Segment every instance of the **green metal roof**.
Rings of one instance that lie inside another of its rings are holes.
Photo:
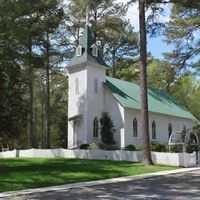
[[[83,47],[83,54],[80,56],[78,56],[74,55],[69,64],[67,67],[68,67],[79,64],[87,62],[92,62],[97,63],[101,65],[106,66],[106,65],[101,56],[99,55],[96,57],[92,55],[92,51],[91,47],[95,42],[93,37],[92,32],[89,26],[87,24],[86,26],[81,37],[80,38],[79,42]]]
[[[82,35],[80,38],[79,43],[84,47],[86,52],[89,54],[91,54],[91,48],[90,50],[91,46],[95,43],[92,33],[92,32],[89,26],[87,25],[86,25]]]
[[[152,112],[157,113],[184,118],[195,120],[197,119],[187,110],[187,109],[182,106],[172,97],[167,93],[160,90],[152,89],[148,89],[148,101],[149,111]],[[109,89],[113,95],[123,107],[135,109],[140,109],[141,107],[140,92],[140,86],[136,84],[127,81],[123,81],[115,78],[107,77],[106,78],[106,85]]]

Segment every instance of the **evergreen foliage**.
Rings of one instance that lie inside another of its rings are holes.
[[[67,23],[63,27],[64,33],[62,39],[62,44],[71,47],[71,51],[73,51],[75,46],[77,45],[82,31],[85,25],[86,11],[87,9],[89,14],[88,20],[94,34],[95,41],[97,42],[99,47],[100,53],[104,58],[107,65],[111,67],[110,74],[116,78],[116,71],[121,62],[125,62],[125,60],[129,60],[129,63],[135,63],[135,59],[138,55],[138,36],[134,29],[131,25],[129,21],[125,19],[125,15],[127,10],[127,6],[125,4],[116,2],[115,0],[103,0],[99,1],[87,0],[89,1],[81,0],[69,0],[66,13],[66,19]],[[69,38],[74,38],[70,41]]]
[[[184,0],[183,2],[179,2],[174,4],[173,8],[172,8],[170,21],[168,25],[166,30],[167,42],[169,43],[173,43],[175,44],[175,48],[173,52],[168,54],[166,54],[166,57],[175,65],[181,69],[185,67],[192,66],[196,68],[198,68],[200,60],[199,59],[200,52],[199,45],[200,39],[199,35],[200,27],[200,2],[197,0]],[[195,62],[192,61],[195,60]]]
[[[126,146],[125,149],[125,150],[130,151],[136,151],[136,147],[134,145],[130,144]]]
[[[168,152],[168,145],[167,144],[156,141],[155,142],[151,142],[150,147],[151,151],[160,152]]]
[[[16,1],[10,0],[0,0],[0,138],[8,142],[11,147],[19,147],[23,148],[30,147],[67,147],[67,95],[68,87],[66,75],[63,71],[63,67],[72,56],[82,31],[85,25],[86,7],[88,7],[89,15],[89,22],[104,59],[111,68],[107,73],[111,76],[130,81],[139,82],[138,34],[125,18],[129,3],[125,5],[114,0],[103,0],[99,1],[89,0],[69,0],[67,4],[57,0],[20,0]],[[159,17],[163,10],[162,5],[169,3],[173,3],[170,20],[166,27],[167,42],[175,44],[175,50],[166,55],[167,60],[154,60],[148,52],[147,69],[149,86],[167,91],[194,114],[200,120],[200,83],[197,79],[200,69],[199,55],[200,51],[199,45],[200,41],[199,35],[200,19],[199,13],[200,5],[198,0],[185,0],[181,1],[175,0],[146,0],[146,9],[150,14],[146,22],[147,33],[151,35],[158,34],[158,29],[162,31],[165,26],[159,21]],[[107,114],[106,121],[102,120],[106,126],[102,126],[102,134],[105,138],[103,142],[114,145],[112,122]],[[131,3],[139,0],[131,0]]]
[[[101,128],[101,134],[102,142],[107,145],[110,145],[115,144],[114,137],[114,126],[112,121],[108,113],[107,112],[103,112],[100,120]]]
[[[81,144],[79,148],[84,150],[88,150],[90,145],[88,144],[82,144],[82,146]]]

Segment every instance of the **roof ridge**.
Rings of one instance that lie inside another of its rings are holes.
[[[169,93],[159,89],[152,88],[148,88],[148,94],[149,112],[157,113],[176,117],[189,119],[193,120],[197,120],[196,119],[190,111],[182,105],[172,96]],[[140,89],[138,84],[130,82],[107,76],[106,77],[106,85],[116,99],[123,107],[135,109],[141,109]]]
[[[174,97],[169,94],[168,92],[161,89],[150,87],[146,88],[149,90],[154,90],[162,92],[168,95],[173,98],[177,101]],[[125,82],[136,85],[140,87],[140,84],[134,82],[126,81],[128,80],[123,80],[116,78],[108,76],[106,76],[106,78],[110,78]]]
[[[116,78],[108,76],[105,77],[107,78],[116,79],[117,80],[129,83],[129,84],[133,84],[139,86],[139,84],[125,80],[123,80]]]

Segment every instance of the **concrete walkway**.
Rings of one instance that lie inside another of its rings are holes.
[[[171,199],[169,195],[176,191],[180,193],[179,189],[184,189],[183,194],[189,191],[197,195],[198,199],[200,199],[200,168],[185,168],[183,169],[179,169],[168,171],[159,172],[140,175],[110,179],[105,180],[80,183],[49,187],[33,189],[29,189],[25,190],[0,193],[0,198],[7,199],[49,199],[96,199],[94,198],[103,199],[143,199],[148,198],[159,199],[162,195],[166,195],[161,198]],[[191,199],[193,199],[191,195],[190,196],[184,195]],[[147,190],[147,196],[143,191]],[[174,195],[172,199],[177,199]],[[184,199],[183,196],[179,199]],[[156,189],[158,190],[156,194]]]

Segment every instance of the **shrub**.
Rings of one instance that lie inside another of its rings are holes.
[[[155,141],[156,142],[151,142],[150,146],[150,150],[152,151],[159,152],[167,152],[168,150],[168,145],[167,144]]]
[[[142,151],[142,146],[136,145],[135,148],[136,146],[136,151]]]
[[[119,150],[120,148],[115,144],[111,144],[99,143],[99,148],[103,150]]]
[[[136,147],[134,145],[130,144],[126,146],[125,149],[125,150],[130,151],[135,151],[136,149]]]
[[[189,153],[193,153],[194,151],[198,151],[198,146],[192,145],[187,145],[186,148],[186,152]]]
[[[170,152],[174,153],[178,153],[183,152],[183,146],[181,145],[176,145],[178,144],[174,145],[170,145]]]
[[[82,144],[78,147],[81,149],[88,150],[89,148],[89,144]]]
[[[112,121],[108,113],[103,111],[102,116],[100,120],[101,128],[101,132],[102,142],[108,145],[115,144],[114,137],[114,126]]]
[[[105,150],[119,150],[120,149],[117,145],[113,144],[109,145],[106,145]]]
[[[200,122],[197,123],[197,122],[193,125],[193,129],[197,134],[199,138],[200,141]]]
[[[98,144],[99,148],[104,150],[106,145],[104,143],[100,143]]]
[[[91,143],[88,148],[90,150],[94,150],[98,149],[98,147],[95,143]]]

